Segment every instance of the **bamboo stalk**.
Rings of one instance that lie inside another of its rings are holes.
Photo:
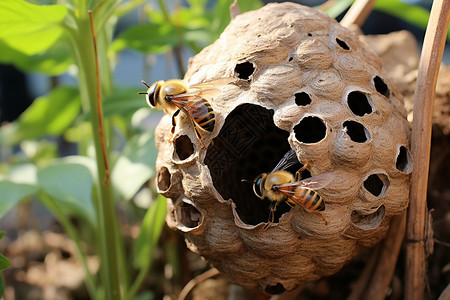
[[[356,0],[353,4],[340,22],[341,25],[348,28],[353,25],[358,25],[356,26],[361,27],[369,15],[372,10],[375,0]]]
[[[434,104],[435,90],[439,68],[442,57],[450,13],[450,0],[436,0],[433,4],[426,32],[419,65],[414,101],[412,142],[412,155],[414,163],[414,168],[412,173],[410,195],[410,203],[407,220],[407,232],[405,286],[405,299],[423,300],[426,270],[424,245],[425,239],[426,200],[429,166],[432,120],[432,116]]]

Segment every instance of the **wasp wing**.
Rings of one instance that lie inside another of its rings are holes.
[[[185,94],[176,95],[175,97],[169,96],[171,102],[190,116],[194,118],[198,118],[205,115],[209,112],[206,100],[198,94],[190,93],[183,93]]]
[[[281,191],[282,192],[295,193],[296,188],[306,188],[315,190],[323,188],[329,184],[333,179],[335,175],[331,172],[320,174],[319,175],[302,180],[284,184],[280,185],[277,185],[277,190]]]
[[[278,163],[272,171],[273,172],[281,170],[285,170],[290,167],[294,165],[299,163],[298,159],[294,150],[292,149],[288,151]]]
[[[218,89],[234,81],[236,81],[236,79],[232,77],[227,77],[225,78],[220,78],[208,81],[202,82],[195,84],[189,85],[189,89],[202,89],[200,90],[207,89]]]
[[[180,101],[178,102],[187,101],[187,99],[194,99],[203,98],[207,100],[210,100],[221,93],[221,90],[216,88],[207,88],[209,89],[204,89],[175,95],[167,96],[165,97],[169,100],[173,102],[178,99]]]

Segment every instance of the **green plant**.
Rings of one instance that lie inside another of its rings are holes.
[[[55,85],[47,95],[40,97],[15,121],[0,128],[0,142],[4,153],[10,153],[0,164],[0,218],[19,203],[37,199],[55,216],[75,245],[86,274],[86,287],[92,299],[134,299],[149,270],[165,216],[165,199],[154,196],[153,203],[145,214],[133,212],[134,203],[130,201],[154,174],[154,163],[156,156],[153,133],[139,126],[139,121],[153,112],[143,107],[145,102],[137,87],[117,88],[112,79],[118,53],[128,47],[149,55],[173,51],[176,55],[181,78],[184,72],[184,62],[180,51],[187,46],[195,53],[216,38],[229,21],[228,7],[232,0],[219,0],[213,10],[207,10],[205,0],[191,0],[188,7],[178,7],[170,14],[164,1],[158,1],[159,10],[143,4],[146,0],[114,1],[73,0],[51,1],[48,6],[36,1],[11,0],[0,2],[0,62],[11,64],[26,72],[37,72],[55,77],[69,70],[75,70],[78,86]],[[129,221],[135,216],[142,219],[139,236],[132,244],[131,250],[126,250],[115,208],[122,202]],[[120,18],[138,7],[148,16],[148,22],[131,27],[113,40],[113,33]],[[99,275],[91,273],[87,266],[85,244],[94,245],[94,251],[102,259]],[[77,155],[58,158],[57,140],[76,143]],[[243,8],[249,9],[260,6],[260,1],[243,1]],[[81,220],[82,228],[73,225],[72,218]],[[2,268],[7,267],[1,255]],[[94,233],[90,236],[81,233],[86,231]],[[127,263],[130,256],[132,263]]]

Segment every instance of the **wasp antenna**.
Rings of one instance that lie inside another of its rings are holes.
[[[147,94],[147,92],[139,92],[136,94]]]
[[[253,181],[246,179],[241,179],[241,182],[248,182],[252,183]]]
[[[149,88],[151,87],[143,80],[141,80],[141,84],[142,83],[148,87]]]

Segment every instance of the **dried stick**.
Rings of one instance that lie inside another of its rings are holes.
[[[414,99],[412,145],[412,155],[414,163],[414,168],[412,173],[410,195],[410,203],[407,220],[407,232],[405,286],[405,299],[411,299],[418,300],[423,299],[426,270],[425,265],[425,253],[424,248],[425,240],[426,200],[429,166],[432,120],[436,85],[439,68],[442,57],[450,13],[450,0],[435,0],[433,4],[426,32],[419,64],[418,75]]]
[[[340,22],[341,25],[348,28],[353,25],[358,25],[356,26],[361,27],[365,21],[372,10],[375,0],[356,0],[353,4]]]
[[[204,281],[217,275],[221,273],[217,270],[218,269],[212,268],[207,271],[195,277],[188,282],[183,288],[178,297],[178,300],[185,300],[188,295],[193,288],[199,283]]]

